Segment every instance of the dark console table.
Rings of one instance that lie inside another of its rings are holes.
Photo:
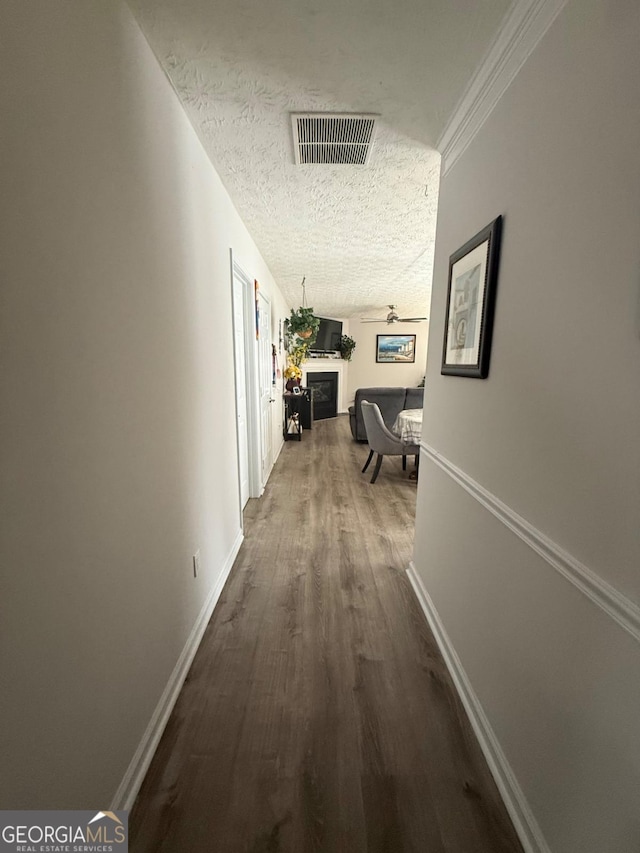
[[[300,388],[300,393],[296,394],[289,392],[283,393],[284,411],[284,440],[301,440],[303,429],[312,429],[313,423],[312,396],[312,390],[308,388]]]

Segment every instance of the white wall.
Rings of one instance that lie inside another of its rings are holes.
[[[640,602],[640,393],[640,331],[638,317],[640,282],[640,6],[627,0],[571,0],[540,43],[469,148],[441,183],[423,441],[461,471],[458,481],[422,452],[415,558],[416,568],[550,849],[556,853],[636,853],[640,840],[638,793],[640,789],[640,657],[637,606]],[[491,369],[487,381],[440,376],[448,256],[499,213],[505,216]],[[506,526],[481,500],[513,522],[515,512],[533,527],[529,542],[544,549],[546,536],[561,569],[573,571],[603,605],[631,615],[631,633]],[[473,489],[477,483],[491,494],[471,496],[459,482]]]
[[[2,692],[0,802],[3,808],[89,808],[110,803],[197,617],[239,540],[235,435],[229,248],[271,297],[276,315],[284,302],[129,11],[115,0],[22,3],[8,0],[2,4],[2,211],[2,495]],[[191,555],[201,549],[201,576],[193,579]]]
[[[394,386],[416,387],[425,375],[429,323],[397,323],[392,326],[374,323],[363,323],[353,318],[349,323],[349,335],[357,342],[348,370],[348,403],[352,405],[357,389],[363,387]],[[416,334],[416,354],[415,363],[407,364],[381,364],[376,362],[376,339],[378,334]]]

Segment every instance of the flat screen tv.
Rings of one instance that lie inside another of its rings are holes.
[[[340,341],[342,334],[342,322],[330,319],[320,318],[320,324],[316,340],[310,348],[311,352],[332,352],[339,351],[340,347]]]

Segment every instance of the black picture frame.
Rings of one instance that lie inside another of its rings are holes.
[[[502,216],[498,216],[454,253],[450,257],[441,374],[486,379],[489,371],[502,227]]]
[[[396,335],[377,334],[376,339],[376,363],[400,364],[415,363],[416,334]]]

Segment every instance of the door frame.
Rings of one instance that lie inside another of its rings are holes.
[[[249,404],[248,393],[248,380],[246,359],[244,287],[244,278],[234,272],[233,253],[230,249],[231,312],[233,341],[234,369],[234,382],[235,388],[234,403],[236,420],[237,468],[240,525],[243,530],[243,516],[244,506],[243,502],[242,453],[243,436],[240,427],[239,396],[238,391],[241,383],[243,384],[244,398],[244,431],[246,438],[246,452],[247,500],[250,496],[250,466],[248,408]],[[241,320],[237,323],[238,308]],[[236,298],[239,289],[239,299]]]
[[[254,293],[255,297],[256,309],[259,313],[263,310],[259,300],[263,300],[264,315],[267,319],[268,334],[265,339],[264,347],[261,339],[256,339],[256,351],[257,355],[256,370],[256,375],[258,379],[257,395],[258,411],[258,425],[260,430],[261,444],[260,467],[259,471],[261,487],[263,491],[273,466],[273,414],[271,406],[274,402],[272,376],[271,333],[271,300],[268,294],[258,288]],[[264,430],[263,418],[264,418],[261,382],[264,377],[269,400],[267,412],[268,428]],[[256,323],[261,335],[262,318],[256,318]],[[267,470],[263,469],[265,453],[268,461]],[[266,447],[262,446],[262,435],[266,436]],[[264,364],[260,362],[264,356]]]
[[[261,478],[261,452],[258,372],[255,312],[254,282],[247,274],[234,255],[233,249],[230,249],[230,281],[232,301],[232,323],[233,321],[233,303],[234,277],[242,283],[243,313],[243,334],[246,378],[247,422],[249,477],[249,498],[259,498],[264,490]],[[240,464],[240,438],[238,434],[237,387],[236,388],[234,405],[236,412],[236,443],[238,487],[238,502],[240,507],[241,501]],[[240,508],[240,517],[242,526],[242,508]],[[234,374],[234,385],[238,379]]]

